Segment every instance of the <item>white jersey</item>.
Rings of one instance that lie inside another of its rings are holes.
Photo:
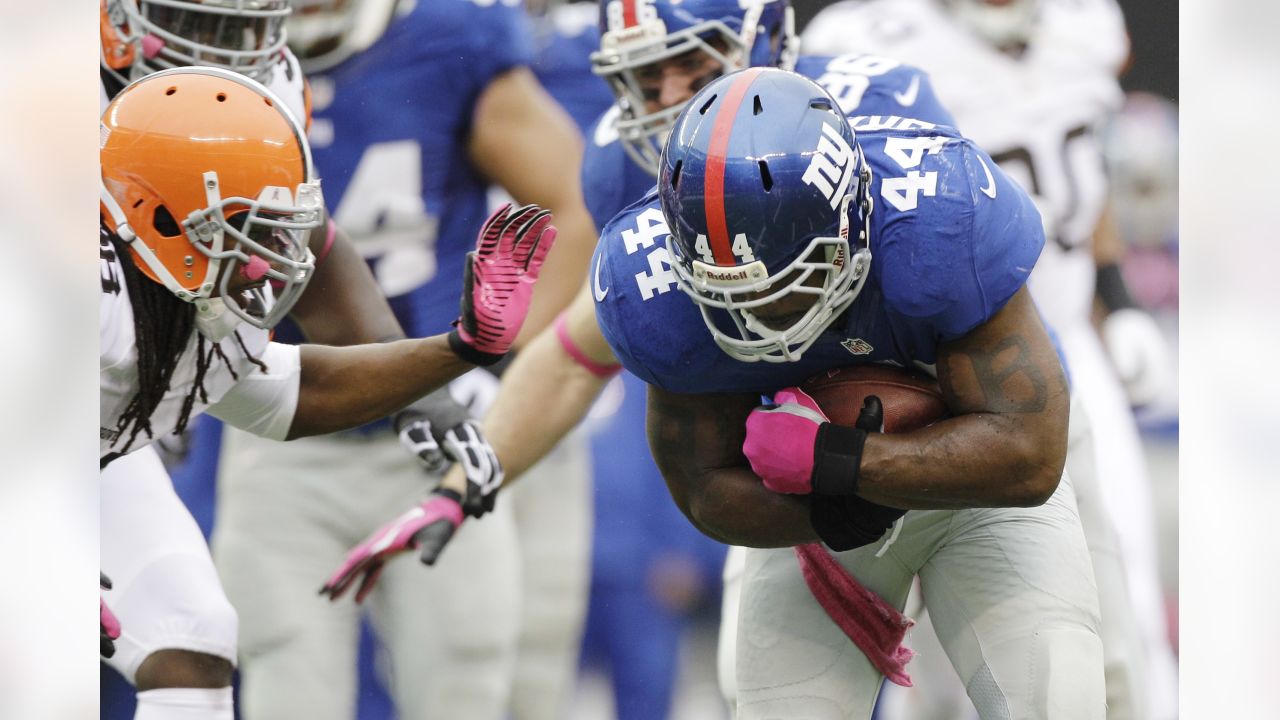
[[[218,343],[226,361],[214,356],[202,382],[207,394],[197,394],[191,412],[192,418],[205,410],[251,432],[276,439],[285,439],[296,405],[299,375],[298,348],[269,342],[268,332],[242,323],[237,330],[244,346],[232,334]],[[133,310],[119,257],[104,233],[100,240],[100,273],[102,288],[100,304],[100,459],[122,450],[131,431],[119,432],[119,419],[138,390],[138,361]],[[198,333],[193,331],[174,371],[166,393],[150,417],[152,437],[141,431],[129,450],[141,448],[176,428],[185,402],[195,382]],[[270,371],[264,373],[251,358],[258,358]],[[205,352],[212,352],[212,341],[204,341]]]
[[[1025,53],[1019,59],[1003,54],[948,14],[936,0],[868,0],[839,2],[820,12],[808,26],[801,41],[805,53],[869,52],[899,59],[926,70],[942,103],[954,116],[961,132],[987,151],[1032,196],[1044,219],[1047,243],[1029,283],[1049,323],[1056,328],[1087,321],[1093,296],[1095,267],[1091,250],[1092,236],[1104,208],[1107,186],[1098,131],[1124,99],[1115,77],[1129,50],[1121,13],[1113,0],[1046,0]]]
[[[272,66],[272,72],[266,86],[270,91],[280,98],[304,127],[310,126],[310,93],[298,60],[291,50],[285,48]],[[106,86],[100,80],[100,113],[104,111],[109,103],[111,96]]]

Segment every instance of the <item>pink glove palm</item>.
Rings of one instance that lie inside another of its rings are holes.
[[[436,490],[428,500],[375,531],[363,542],[351,550],[340,567],[321,588],[320,593],[334,600],[339,599],[358,577],[362,580],[355,597],[357,603],[361,603],[373,589],[387,561],[400,553],[421,547],[423,563],[431,565],[464,519],[459,494],[446,490]]]
[[[551,224],[551,213],[535,205],[527,205],[513,210],[509,203],[494,212],[481,229],[475,250],[468,254],[461,305],[461,315],[449,337],[451,347],[459,356],[475,364],[488,365],[496,362],[509,351],[528,313],[534,286],[542,265],[554,242],[557,232]]]
[[[774,394],[774,404],[753,409],[747,420],[743,451],[755,473],[761,478],[768,489],[778,493],[811,494],[816,442],[819,430],[829,420],[811,397],[798,387],[790,387]]]

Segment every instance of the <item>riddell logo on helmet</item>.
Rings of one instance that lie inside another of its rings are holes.
[[[802,177],[803,182],[817,188],[828,200],[833,210],[846,193],[853,174],[853,153],[849,145],[835,128],[824,122],[815,153],[811,157],[810,163]]]
[[[768,273],[762,262],[756,261],[741,266],[721,267],[695,260],[693,264],[694,275],[696,279],[708,283],[726,285],[733,285],[754,283],[768,278]]]

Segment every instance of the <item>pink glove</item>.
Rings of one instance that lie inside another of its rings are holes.
[[[320,590],[320,594],[329,596],[330,600],[338,600],[357,578],[363,578],[354,600],[360,604],[374,588],[386,561],[398,554],[421,546],[423,563],[433,564],[462,521],[463,513],[458,493],[448,490],[437,490],[424,502],[374,532],[363,542],[348,553],[343,563]]]
[[[800,494],[811,494],[816,442],[819,430],[829,420],[811,397],[798,387],[791,387],[777,392],[774,396],[774,404],[755,408],[746,421],[746,436],[743,446],[743,451],[756,475],[760,477],[767,488],[777,493]]]
[[[551,224],[551,213],[535,205],[527,205],[513,210],[509,203],[494,212],[481,229],[476,249],[468,254],[461,305],[461,315],[449,337],[450,347],[463,359],[478,365],[493,364],[509,351],[529,310],[534,285],[544,261],[554,242],[557,232]]]
[[[119,622],[105,602],[105,598],[102,598],[100,593],[100,654],[104,657],[109,658],[113,656],[115,652],[114,640],[118,639],[121,634],[121,627]],[[111,582],[104,574],[100,572],[100,588],[106,590],[112,587]]]

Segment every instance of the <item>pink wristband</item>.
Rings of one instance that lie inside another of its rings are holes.
[[[567,311],[563,311],[557,317],[554,324],[556,335],[565,351],[574,361],[596,377],[607,379],[618,373],[623,367],[619,364],[602,364],[594,361],[585,355],[569,336],[567,328]]]

